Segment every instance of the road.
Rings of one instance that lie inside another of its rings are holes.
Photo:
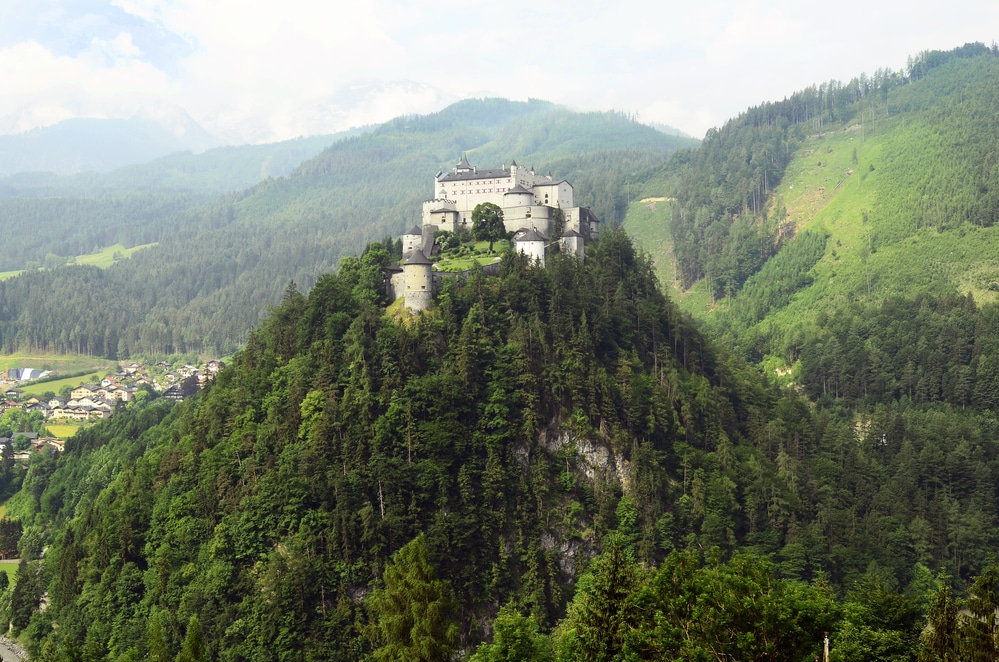
[[[28,659],[26,654],[21,647],[6,637],[0,636],[0,659],[3,662],[21,662]]]

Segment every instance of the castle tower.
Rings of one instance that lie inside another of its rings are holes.
[[[533,228],[514,237],[513,242],[516,250],[526,255],[532,264],[536,261],[540,261],[540,265],[543,267],[545,263],[545,239]]]
[[[569,229],[563,233],[560,240],[562,253],[567,255],[571,255],[581,260],[584,260],[584,237],[573,229]]]
[[[404,279],[404,292],[405,306],[414,312],[420,312],[428,308],[433,300],[433,282],[432,263],[418,247],[403,265]]]
[[[419,248],[423,246],[422,228],[415,226],[402,236],[402,257],[408,258]]]

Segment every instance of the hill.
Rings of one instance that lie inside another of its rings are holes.
[[[430,116],[400,118],[370,132],[336,141],[284,178],[268,179],[246,190],[217,197],[200,190],[160,191],[60,198],[17,198],[0,202],[11,229],[27,222],[46,231],[18,235],[7,249],[9,270],[45,264],[47,256],[79,255],[118,243],[128,246],[157,244],[101,272],[72,265],[50,271],[34,271],[0,283],[0,345],[8,352],[24,346],[55,351],[80,346],[88,352],[110,357],[139,352],[163,353],[200,351],[224,354],[241,345],[291,281],[308,290],[320,274],[334,269],[342,257],[360,250],[368,241],[399,235],[419,219],[422,201],[432,196],[430,178],[465,153],[479,163],[496,165],[516,158],[569,178],[581,193],[580,204],[589,204],[605,223],[624,217],[627,180],[656,165],[689,140],[665,135],[614,113],[576,114],[544,102],[513,103],[498,99],[462,102]]]
[[[225,371],[199,396],[176,406],[148,398],[73,437],[61,456],[37,454],[26,474],[7,470],[0,480],[22,489],[6,506],[23,527],[17,584],[0,610],[38,658],[147,659],[203,645],[206,659],[361,659],[374,652],[436,660],[458,647],[469,652],[484,639],[503,646],[503,630],[514,613],[537,646],[554,646],[569,660],[599,648],[689,655],[707,645],[771,649],[759,637],[776,637],[772,659],[794,661],[811,652],[823,631],[831,631],[845,659],[862,660],[873,639],[894,655],[914,655],[936,572],[948,572],[963,591],[963,579],[999,573],[986,559],[996,542],[995,416],[984,412],[881,408],[861,422],[816,410],[792,391],[774,389],[761,375],[705,338],[658,289],[651,269],[621,230],[609,229],[583,261],[555,254],[541,269],[508,252],[496,279],[477,274],[446,289],[437,306],[417,318],[386,315],[381,283],[390,253],[378,243],[318,282],[307,297],[291,288]],[[417,644],[397,619],[414,619],[431,633]],[[666,623],[687,633],[678,639],[663,636]]]
[[[847,397],[850,402],[947,401],[959,406],[993,390],[990,363],[992,305],[997,289],[993,257],[998,247],[995,165],[998,156],[986,137],[995,131],[996,114],[988,108],[996,92],[999,57],[983,45],[969,45],[950,52],[921,53],[908,72],[887,72],[801,91],[783,102],[753,108],[708,138],[703,152],[676,157],[660,176],[678,202],[635,205],[628,225],[640,230],[650,249],[655,250],[663,279],[676,285],[682,304],[739,347],[748,359],[765,362],[805,387],[813,397]],[[952,311],[966,309],[969,320],[955,326]],[[951,349],[899,351],[929,343]],[[698,177],[712,163],[720,169]],[[971,325],[948,342],[947,335]]]

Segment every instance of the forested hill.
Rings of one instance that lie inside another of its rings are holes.
[[[582,261],[555,254],[543,269],[510,252],[498,277],[451,281],[432,310],[418,317],[387,315],[380,282],[391,253],[378,243],[318,281],[307,297],[292,288],[228,366],[200,396],[177,405],[144,398],[111,420],[79,432],[60,455],[36,454],[8,510],[24,527],[16,582],[0,605],[38,660],[273,660],[448,659],[454,651],[476,652],[476,659],[706,659],[707,650],[788,662],[813,657],[823,632],[831,632],[840,660],[907,659],[915,655],[932,595],[936,617],[956,623],[946,646],[957,646],[959,622],[946,579],[975,596],[999,589],[999,570],[986,559],[996,543],[997,420],[986,412],[878,410],[857,425],[776,387],[708,341],[658,288],[651,267],[621,230],[611,228]],[[985,645],[966,620],[960,645]],[[975,613],[995,616],[993,603],[972,603]]]
[[[190,177],[165,173],[181,190],[85,197],[22,197],[0,201],[0,228],[8,238],[0,256],[0,271],[32,267],[26,274],[0,282],[0,347],[5,351],[27,349],[123,356],[137,352],[166,353],[196,351],[226,353],[241,345],[292,280],[306,291],[320,274],[334,270],[343,256],[357,253],[370,240],[401,234],[419,219],[422,201],[434,195],[430,185],[434,173],[450,167],[464,152],[473,162],[492,167],[515,159],[573,181],[580,204],[589,204],[605,223],[623,218],[627,204],[627,182],[661,163],[676,149],[693,141],[663,134],[616,113],[574,113],[546,102],[464,101],[433,115],[401,118],[367,133],[338,140],[284,178],[268,179],[245,191],[207,198],[205,189],[183,188]],[[158,243],[105,270],[73,266],[41,270],[37,266],[65,263],[69,257],[120,242],[127,246]],[[38,231],[23,233],[26,223]]]
[[[851,404],[943,400],[958,406],[993,403],[992,317],[999,284],[994,258],[999,246],[999,184],[994,136],[999,118],[993,102],[999,92],[999,49],[971,44],[946,52],[927,52],[911,58],[906,71],[879,70],[846,83],[827,83],[751,109],[707,136],[702,149],[676,155],[650,183],[645,195],[672,195],[676,202],[635,204],[629,224],[645,237],[667,281],[675,285],[686,308],[702,318],[753,361],[763,360],[806,388],[813,397],[846,397]],[[956,309],[967,310],[968,320],[956,324],[953,315]]]

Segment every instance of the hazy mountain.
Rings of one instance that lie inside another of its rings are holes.
[[[129,164],[142,163],[178,151],[201,151],[218,145],[219,141],[210,135],[185,114],[175,113],[155,118],[148,116],[138,116],[128,119],[109,119],[81,118],[66,120],[52,126],[34,129],[23,134],[0,136],[0,176],[23,172],[50,172],[60,174],[70,174],[82,172],[106,172]]]

